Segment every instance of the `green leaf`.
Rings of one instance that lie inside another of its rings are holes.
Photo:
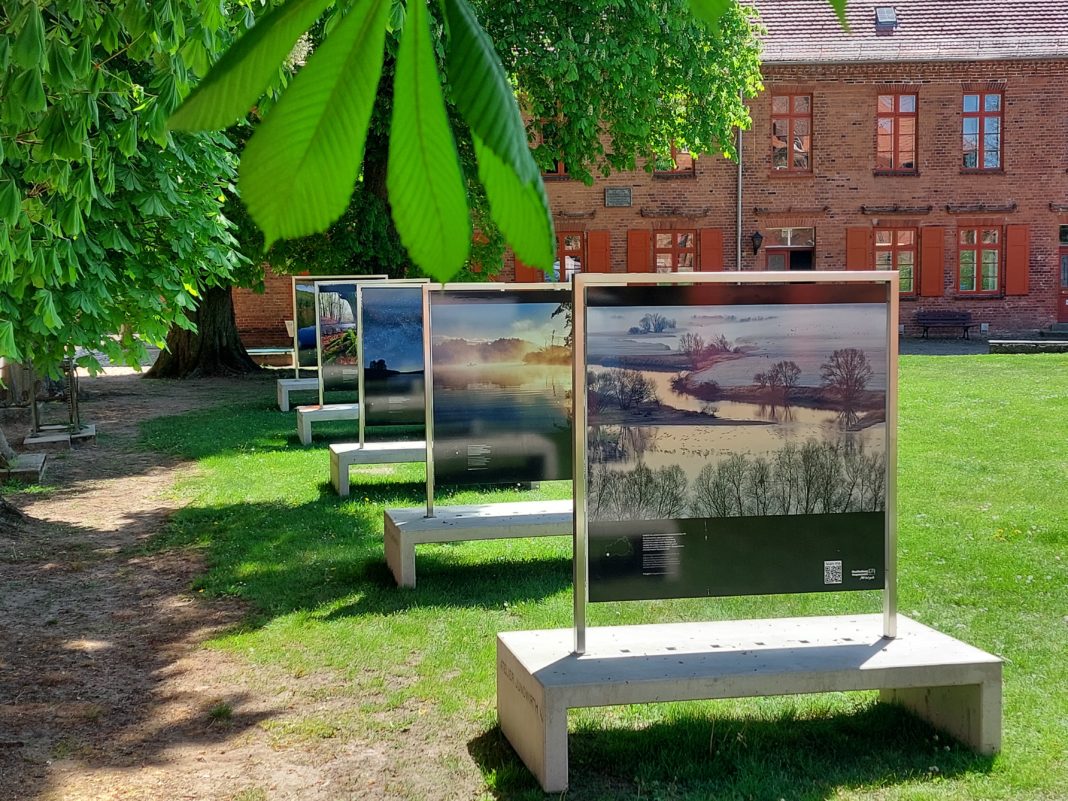
[[[263,18],[233,45],[170,118],[169,124],[172,129],[187,130],[223,129],[245,116],[275,76],[279,67],[299,38],[334,0],[290,0]],[[358,8],[350,13],[362,13]]]
[[[22,27],[15,40],[13,51],[13,57],[16,64],[26,69],[38,67],[42,60],[45,50],[45,34],[42,16],[36,2],[29,2],[27,7]]]
[[[381,73],[385,32],[385,17],[389,0],[366,0],[351,11],[319,47],[247,144],[240,165],[239,191],[251,215],[263,231],[267,247],[279,238],[293,238],[321,231],[342,214],[349,202],[360,168],[366,135]]]
[[[11,86],[13,95],[19,99],[24,110],[31,113],[44,111],[47,106],[47,101],[44,91],[41,73],[39,69],[34,68],[23,71],[14,80]]]
[[[21,195],[14,181],[10,179],[0,180],[0,220],[12,227],[16,224],[21,213]]]
[[[472,130],[481,180],[486,189],[492,217],[523,262],[549,270],[556,254],[550,209],[539,170],[532,157],[517,102],[491,41],[479,24],[466,0],[446,0],[445,4],[450,34],[447,56],[454,101]]]
[[[133,155],[137,149],[137,118],[132,116],[117,126],[117,146],[121,154],[128,157]]]
[[[446,0],[445,5],[449,29],[447,64],[453,100],[473,132],[504,162],[512,165],[524,181],[540,174],[531,156],[522,119],[511,87],[491,41],[478,22],[466,0]]]
[[[847,0],[828,0],[834,9],[837,16],[842,27],[848,31],[849,27],[846,17],[846,6]]]
[[[492,217],[519,258],[528,265],[550,270],[555,257],[555,237],[547,196],[539,175],[534,182],[522,182],[515,171],[484,144],[478,136],[473,134],[479,177],[485,189]]]
[[[21,361],[21,355],[15,343],[14,330],[13,323],[9,320],[0,320],[0,356],[11,361],[16,362]]]
[[[729,10],[734,0],[688,0],[691,13],[699,20],[713,29],[718,29],[720,20],[725,13]]]
[[[425,0],[411,0],[396,62],[387,180],[393,218],[400,238],[415,263],[427,273],[442,280],[452,277],[463,267],[469,255],[472,235],[470,215],[467,207],[465,187],[456,148],[449,125],[436,64]]]
[[[46,327],[53,330],[60,328],[63,323],[56,309],[53,295],[51,291],[44,289],[39,289],[36,294],[36,308],[37,316],[42,319]]]

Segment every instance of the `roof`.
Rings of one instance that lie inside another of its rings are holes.
[[[964,61],[1068,57],[1068,0],[847,0],[848,32],[842,28],[828,0],[745,0],[756,8],[767,31],[763,38],[763,62],[767,64],[923,61]],[[894,7],[898,23],[894,28],[876,26],[876,7]]]

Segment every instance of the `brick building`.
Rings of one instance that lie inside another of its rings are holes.
[[[762,59],[765,91],[749,102],[753,126],[740,137],[741,165],[714,155],[675,154],[662,171],[617,173],[586,186],[561,174],[545,176],[565,279],[578,269],[595,272],[790,269],[898,269],[902,276],[902,320],[911,334],[918,309],[966,310],[992,334],[1042,328],[1068,320],[1068,19],[1067,0],[849,0],[846,32],[825,0],[753,0],[766,31]],[[546,276],[508,257],[500,280],[541,281]],[[248,319],[238,298],[239,326],[245,334]]]
[[[561,175],[545,176],[558,236],[559,264],[594,271],[898,268],[902,273],[902,320],[909,330],[916,309],[966,309],[992,332],[1044,328],[1057,321],[1068,322],[1068,93],[1068,0],[1049,0],[1040,7],[1024,0],[849,0],[847,33],[824,0],[754,0],[766,30],[762,59],[765,91],[751,101],[752,128],[741,136],[741,166],[717,156],[676,155],[676,168],[668,172],[617,173],[588,187]],[[542,273],[513,262],[505,267],[506,280],[541,280]]]

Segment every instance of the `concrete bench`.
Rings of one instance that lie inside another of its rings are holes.
[[[339,496],[345,497],[349,496],[350,486],[349,468],[355,465],[426,462],[426,441],[402,441],[400,442],[384,442],[344,444],[331,444],[330,449],[330,472],[331,482]]]
[[[427,519],[425,507],[386,510],[384,530],[386,560],[399,587],[412,587],[416,585],[415,546],[419,544],[480,540],[572,535],[573,502],[569,499],[553,501],[538,501],[443,507],[435,509],[435,517]]]
[[[289,396],[291,392],[302,391],[318,391],[318,378],[297,378],[279,379],[277,382],[277,400],[278,406],[281,411],[286,412],[290,410],[290,403]]]
[[[1068,341],[1046,339],[1042,340],[989,340],[989,353],[1006,353],[1015,354],[1038,353],[1068,353]]]
[[[304,445],[309,445],[312,440],[312,423],[318,422],[345,420],[357,421],[359,417],[359,403],[345,404],[310,405],[297,407],[297,429],[300,442]]]
[[[879,690],[883,701],[900,704],[985,755],[999,751],[1001,738],[1001,661],[994,656],[899,615],[897,639],[882,639],[882,615],[848,616],[608,627],[587,629],[587,654],[574,656],[572,629],[499,633],[497,640],[497,703],[502,731],[546,792],[561,793],[568,787],[568,743],[567,710],[572,708],[709,699],[867,690]]]

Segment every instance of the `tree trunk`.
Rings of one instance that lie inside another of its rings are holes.
[[[204,293],[194,316],[195,332],[174,326],[168,334],[166,346],[146,376],[150,378],[188,378],[244,374],[261,370],[247,353],[238,336],[230,287],[209,287]]]
[[[17,457],[17,455],[10,446],[1,427],[0,429],[0,467],[6,467],[11,465]]]

